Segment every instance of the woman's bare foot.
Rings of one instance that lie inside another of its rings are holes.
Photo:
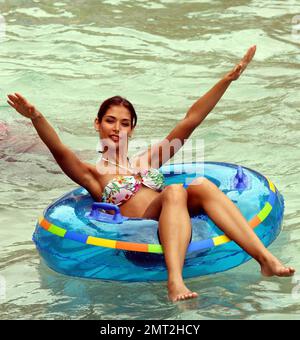
[[[168,296],[171,301],[174,302],[191,299],[198,297],[198,294],[195,292],[190,291],[185,285],[184,283],[179,281],[179,282],[172,281],[171,283],[169,280],[168,285]]]
[[[260,262],[262,275],[267,276],[273,276],[286,277],[293,276],[295,272],[295,269],[291,267],[287,267],[282,264],[275,256],[271,255],[268,258]]]

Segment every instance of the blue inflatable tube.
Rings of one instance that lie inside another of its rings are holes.
[[[158,281],[167,279],[167,273],[163,255],[163,250],[157,238],[158,222],[150,219],[128,218],[121,215],[118,207],[104,203],[95,203],[85,189],[79,187],[63,196],[48,207],[38,222],[33,236],[33,240],[43,260],[53,270],[66,275],[95,279],[134,281]],[[175,164],[163,166],[160,170],[165,176],[167,185],[181,182],[186,188],[191,181],[200,176],[205,177],[216,184],[238,207],[265,246],[269,246],[276,238],[281,230],[284,208],[284,199],[270,180],[253,170],[232,164],[211,162],[184,164]],[[202,210],[197,215],[191,217],[193,232],[193,237],[188,249],[183,274],[185,278],[211,274],[224,271],[237,266],[251,259],[239,246],[225,236]],[[104,213],[107,209],[116,211],[114,215]]]

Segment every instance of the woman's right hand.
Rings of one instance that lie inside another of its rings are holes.
[[[233,70],[228,73],[228,74],[224,77],[230,81],[234,81],[237,80],[247,67],[253,58],[256,52],[256,45],[253,45],[253,46],[249,48],[247,52],[241,60],[234,68]]]
[[[15,95],[11,94],[7,95],[9,99],[8,101],[7,99],[7,103],[11,106],[18,112],[25,117],[30,119],[34,119],[41,115],[39,111],[37,111],[35,107],[28,102],[25,98],[18,93],[13,94]]]

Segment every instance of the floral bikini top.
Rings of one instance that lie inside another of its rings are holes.
[[[140,179],[136,179],[134,175],[119,175],[110,180],[103,190],[102,197],[102,202],[111,203],[117,205],[121,205],[132,197],[143,185],[152,189],[156,191],[162,191],[165,186],[164,175],[157,169],[153,168],[142,170],[137,173],[129,169],[103,158],[104,160],[109,162],[120,167],[128,170],[132,173],[140,175]]]

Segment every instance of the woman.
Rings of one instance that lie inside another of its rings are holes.
[[[30,119],[40,137],[47,146],[62,169],[71,179],[88,190],[92,197],[97,201],[101,200],[118,204],[123,215],[128,216],[155,219],[159,221],[159,237],[164,250],[165,261],[168,271],[168,296],[171,301],[183,300],[198,297],[197,293],[189,290],[184,284],[182,273],[186,251],[191,238],[191,225],[190,216],[202,208],[227,236],[233,240],[252,256],[260,264],[262,275],[292,276],[295,271],[292,267],[286,267],[265,248],[233,202],[211,182],[204,178],[195,179],[185,190],[182,185],[175,184],[164,187],[163,177],[157,169],[175,154],[174,148],[170,150],[168,159],[163,159],[161,149],[166,143],[177,139],[183,143],[201,123],[218,102],[232,81],[237,80],[254,56],[256,49],[255,44],[247,52],[238,65],[228,73],[209,91],[192,105],[183,120],[179,122],[163,141],[149,148],[145,153],[137,157],[135,166],[129,162],[127,155],[127,143],[134,130],[137,118],[133,107],[126,99],[119,97],[114,97],[102,102],[94,125],[101,139],[106,145],[101,161],[95,166],[83,162],[67,147],[62,143],[54,130],[42,114],[19,94],[8,95],[8,103],[22,115]],[[124,175],[119,175],[122,170]],[[155,166],[150,168],[154,162]]]

